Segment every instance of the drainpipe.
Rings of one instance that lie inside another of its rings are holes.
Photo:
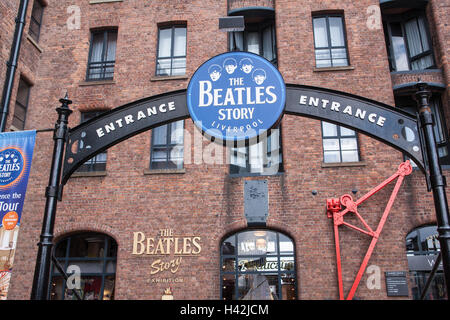
[[[5,130],[12,90],[14,85],[15,72],[17,68],[17,64],[19,56],[22,37],[24,27],[26,20],[26,16],[29,0],[21,0],[19,7],[18,15],[15,20],[16,24],[14,36],[10,54],[10,58],[7,64],[7,68],[5,80],[4,84],[0,110],[1,114],[0,125],[0,132],[4,132]]]

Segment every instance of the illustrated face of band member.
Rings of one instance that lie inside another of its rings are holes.
[[[220,78],[222,69],[219,65],[212,65],[209,69],[209,74],[212,81],[216,81]]]
[[[260,85],[264,82],[266,78],[266,74],[264,70],[262,69],[256,69],[253,74],[253,78],[256,84]]]
[[[228,74],[232,74],[235,70],[237,67],[237,62],[233,59],[229,58],[224,61],[224,67],[226,71]]]
[[[246,58],[245,58],[240,61],[241,66],[241,70],[247,74],[251,72],[253,68],[252,61],[250,59]]]

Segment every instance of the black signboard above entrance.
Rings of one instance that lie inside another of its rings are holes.
[[[395,148],[408,156],[422,169],[424,168],[423,156],[418,131],[417,120],[406,113],[402,112],[396,108],[371,100],[346,93],[326,89],[300,85],[287,85],[285,114],[295,115],[313,118],[338,124],[368,135]],[[150,97],[128,104],[104,113],[70,130],[63,167],[62,184],[66,183],[72,173],[83,163],[97,154],[120,142],[145,131],[170,122],[190,118],[186,100],[186,89]]]
[[[438,263],[437,268],[437,270],[443,270],[442,261],[439,261],[438,256],[437,254],[426,254],[428,255],[423,255],[407,256],[408,260],[408,262],[409,270],[414,271],[431,271],[434,266],[435,266],[435,263]]]

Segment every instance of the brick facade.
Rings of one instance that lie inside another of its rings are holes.
[[[144,174],[150,164],[150,132],[143,133],[108,149],[106,175],[95,177],[72,177],[64,188],[63,202],[59,202],[55,226],[56,240],[70,233],[80,231],[96,231],[111,235],[118,243],[115,299],[160,299],[167,283],[150,283],[150,265],[155,257],[132,255],[133,232],[142,231],[148,236],[156,236],[160,229],[173,228],[175,235],[199,235],[202,239],[202,251],[199,257],[186,257],[176,275],[184,282],[171,284],[174,299],[220,299],[220,242],[228,235],[246,228],[243,200],[244,180],[267,179],[269,187],[269,215],[267,227],[290,236],[295,241],[298,299],[338,299],[333,226],[325,211],[326,199],[357,191],[355,198],[360,197],[395,172],[403,157],[401,153],[365,135],[359,135],[361,162],[356,166],[324,167],[320,121],[287,115],[282,119],[282,134],[284,173],[276,176],[246,177],[230,177],[228,165],[195,164],[193,160],[194,145],[185,144],[185,172],[178,174]],[[79,0],[47,0],[38,48],[27,37],[29,22],[25,30],[13,101],[20,73],[33,84],[25,129],[53,128],[57,115],[55,109],[66,91],[74,102],[69,124],[72,128],[80,123],[80,112],[111,109],[142,98],[187,87],[190,76],[206,60],[228,50],[226,33],[218,31],[218,18],[227,15],[227,0],[115,1],[94,4]],[[368,6],[379,6],[379,0],[342,1],[288,0],[256,1],[232,1],[233,8],[274,5],[277,37],[278,67],[286,83],[323,87],[359,95],[394,106],[393,85],[407,80],[390,74],[383,30],[367,28]],[[369,290],[365,284],[368,275],[364,274],[356,295],[360,299],[395,299],[386,296],[384,271],[409,270],[405,249],[405,237],[412,229],[435,221],[432,197],[427,191],[422,172],[415,171],[406,178],[369,264],[380,266],[382,277],[381,288]],[[29,299],[45,203],[44,193],[48,180],[53,141],[51,132],[38,133],[8,299]],[[351,69],[322,71],[315,68],[312,12],[343,11]],[[163,81],[155,77],[158,23],[183,20],[187,27],[187,76]],[[91,28],[118,27],[118,34],[114,80],[104,83],[85,82]],[[422,76],[441,82],[447,87],[444,106],[447,115],[449,75],[448,55],[450,31],[447,23],[449,0],[430,0],[427,10],[440,73]],[[341,235],[345,293],[349,290],[370,240],[367,236],[342,228]],[[17,1],[8,0],[0,2],[0,84],[4,82],[5,66],[14,30],[13,20],[17,11]],[[359,210],[373,228],[377,225],[392,188],[386,188]],[[80,29],[67,29],[68,6],[80,7]],[[193,138],[196,130],[191,120],[185,120],[185,127]],[[210,144],[203,138],[203,146]]]

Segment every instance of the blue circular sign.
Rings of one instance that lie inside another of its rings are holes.
[[[251,139],[272,128],[279,120],[283,114],[286,98],[286,88],[282,77],[277,68],[264,58],[255,54],[244,52],[229,52],[214,57],[199,67],[190,80],[187,91],[187,105],[191,116],[195,124],[207,136],[224,141],[238,141]]]
[[[24,167],[24,158],[21,151],[16,148],[8,148],[0,151],[0,186],[6,186],[12,183],[22,175]]]

